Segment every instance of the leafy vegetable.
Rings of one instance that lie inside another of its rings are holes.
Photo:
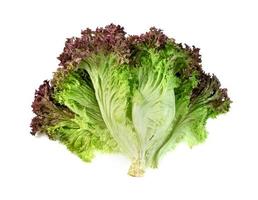
[[[35,94],[35,98],[32,105],[33,111],[36,115],[31,121],[32,134],[41,133],[47,134],[50,139],[61,141],[70,150],[86,161],[91,161],[96,151],[125,154],[132,162],[129,171],[129,175],[136,176],[142,176],[146,167],[157,167],[160,159],[163,155],[175,147],[177,143],[184,141],[191,146],[201,143],[206,139],[207,133],[205,126],[208,118],[213,118],[220,114],[228,111],[231,102],[227,94],[227,90],[220,88],[220,83],[216,76],[207,74],[202,70],[199,49],[175,43],[173,39],[169,38],[160,30],[153,28],[148,32],[139,36],[127,36],[122,27],[111,24],[103,28],[98,28],[94,31],[87,29],[83,31],[80,38],[67,39],[63,53],[59,57],[61,67],[57,69],[51,81],[44,81]]]

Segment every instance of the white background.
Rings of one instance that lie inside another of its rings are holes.
[[[124,1],[97,0],[49,1],[25,1],[1,0],[0,5],[0,153],[0,199],[4,200],[15,199],[35,199],[39,200],[54,199],[111,199],[115,200],[128,199],[145,199],[204,200],[236,199],[258,200],[258,108],[257,103],[258,87],[258,7],[255,0],[187,1],[183,0],[173,1],[149,1],[132,0]],[[150,26],[155,26],[164,30],[166,34],[180,42],[201,47],[204,68],[208,72],[215,73],[219,78],[223,86],[228,88],[230,96],[234,102],[229,113],[208,122],[209,137],[205,143],[192,149],[182,145],[165,157],[157,170],[147,170],[144,178],[133,178],[126,175],[130,162],[122,156],[97,155],[96,159],[90,164],[85,163],[71,153],[62,145],[57,142],[50,141],[45,137],[31,137],[29,125],[32,115],[30,106],[34,95],[34,91],[44,79],[50,79],[58,64],[57,57],[63,49],[65,38],[73,36],[79,36],[80,30],[87,27],[94,28],[107,25],[112,22],[123,25],[128,34],[138,34],[147,31]]]

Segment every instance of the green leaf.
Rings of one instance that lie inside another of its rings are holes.
[[[130,72],[128,66],[120,66],[119,60],[117,56],[113,54],[107,55],[101,54],[97,54],[87,59],[82,62],[80,68],[86,69],[89,74],[92,81],[95,92],[96,97],[100,110],[101,114],[106,125],[113,137],[117,142],[122,152],[131,158],[136,154],[137,154],[139,142],[130,122],[130,120],[127,116],[127,110],[131,107],[129,106],[130,88]]]
[[[174,89],[177,85],[177,80],[170,72],[171,62],[160,56],[160,54],[152,50],[150,50],[141,55],[142,56],[138,62],[139,66],[134,71],[136,78],[138,84],[135,84],[132,101],[132,122],[140,142],[140,158],[144,160],[147,167],[152,155],[157,149],[162,139],[169,133],[175,114],[175,102]]]
[[[52,127],[49,127],[48,131],[53,131],[57,134],[57,138],[67,146],[69,150],[75,153],[85,161],[89,161],[93,158],[95,149],[104,152],[118,152],[117,144],[112,137],[109,132],[102,118],[97,101],[96,100],[95,93],[90,80],[82,77],[83,71],[77,71],[71,73],[63,79],[63,80],[55,89],[54,97],[57,102],[67,107],[75,113],[75,117],[70,120],[70,124],[68,123],[61,122]]]

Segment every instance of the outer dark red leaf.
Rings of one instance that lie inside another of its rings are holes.
[[[32,106],[33,112],[37,115],[32,119],[31,124],[31,134],[35,135],[38,132],[42,132],[47,133],[50,138],[51,136],[46,129],[48,126],[55,125],[58,121],[66,119],[66,118],[69,119],[75,115],[71,112],[65,107],[59,105],[54,102],[51,96],[53,91],[48,81],[45,80],[42,85],[40,85],[38,90],[36,90],[34,100],[32,104]]]

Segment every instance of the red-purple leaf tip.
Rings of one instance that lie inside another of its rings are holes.
[[[49,137],[51,137],[48,133],[45,127],[56,124],[60,119],[67,119],[71,118],[74,114],[69,111],[66,107],[62,107],[59,105],[55,104],[51,96],[53,91],[52,87],[50,86],[49,81],[45,80],[42,85],[40,85],[38,90],[36,90],[34,100],[31,107],[33,111],[36,115],[32,120],[30,125],[31,129],[31,134],[34,135],[38,132],[43,132],[47,133]]]
[[[81,37],[75,38],[71,38],[67,39],[63,52],[58,58],[61,66],[65,67],[70,64],[78,64],[81,60],[85,58],[91,54],[99,51],[111,53],[109,52],[115,52],[121,56],[122,61],[126,61],[128,57],[129,49],[125,35],[124,28],[118,25],[111,24],[103,28],[98,28],[94,31],[88,28],[88,29],[81,31]]]

